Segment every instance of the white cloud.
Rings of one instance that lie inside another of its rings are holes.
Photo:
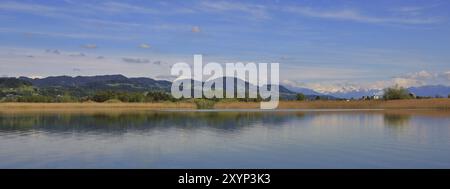
[[[140,48],[147,49],[151,47],[149,44],[143,43],[139,45]]]
[[[406,87],[404,88],[415,86],[421,86],[425,84],[425,82],[417,79],[407,78],[403,78],[399,77],[397,78],[393,78],[393,85],[397,85],[401,87]]]
[[[202,31],[201,30],[199,26],[193,26],[191,31],[194,33],[198,33]]]
[[[34,79],[41,79],[45,77],[42,76],[36,75],[33,75],[29,76],[29,78]]]
[[[429,79],[435,76],[435,74],[433,74],[427,71],[423,70],[418,72],[407,74],[406,77],[412,79],[421,79],[419,80]]]

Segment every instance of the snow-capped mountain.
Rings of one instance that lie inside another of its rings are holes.
[[[354,99],[360,98],[364,96],[369,96],[380,95],[384,94],[382,89],[375,89],[347,88],[343,88],[332,92],[328,92],[324,91],[320,93],[323,94],[329,95],[340,98],[347,98],[345,99],[356,98]],[[448,97],[449,94],[450,96],[450,86],[438,85],[427,85],[423,86],[415,87],[410,87],[406,89],[417,96],[430,97],[437,97],[435,96],[444,97]]]
[[[382,95],[383,93],[383,91],[378,89],[356,89],[352,90],[345,90],[336,92],[326,93],[325,94],[331,95],[340,98],[344,98],[349,99],[353,98],[357,99],[363,97],[363,96],[367,96]]]
[[[312,89],[300,87],[297,87],[288,85],[284,85],[284,87],[291,91],[298,93],[302,93],[306,95],[322,95],[322,93],[317,92]]]

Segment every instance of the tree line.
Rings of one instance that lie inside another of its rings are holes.
[[[170,93],[162,91],[139,92],[119,91],[115,91],[109,90],[92,92],[88,95],[80,95],[72,91],[65,91],[45,90],[39,91],[26,86],[22,90],[10,92],[12,91],[5,92],[0,90],[0,102],[33,102],[52,103],[75,102],[86,102],[90,101],[97,102],[128,102],[132,103],[147,102],[155,102],[170,101],[172,102],[185,100],[187,99],[174,99]],[[424,97],[416,96],[403,87],[393,86],[395,87],[385,88],[381,99],[388,100],[429,98],[431,97]],[[260,97],[256,98],[249,98],[246,94],[246,98],[230,99],[220,99],[216,98],[210,99],[204,99],[205,101],[198,101],[200,105],[208,106],[206,102],[212,101],[213,102],[217,102],[223,100],[232,100],[242,102],[259,102],[265,100]],[[300,101],[313,100],[325,100],[326,98],[320,96],[310,99],[305,95],[301,93],[297,93],[294,100]],[[449,94],[448,98],[450,98]]]
[[[73,102],[86,102],[90,101],[97,102],[109,102],[107,101],[116,102],[128,102],[132,103],[143,102],[149,102],[172,101],[177,101],[178,99],[173,98],[170,94],[162,91],[142,92],[129,92],[107,91],[98,91],[91,95],[80,97],[75,96],[68,93],[61,94],[57,95],[51,95],[47,93],[18,94],[12,93],[5,94],[0,92],[0,99],[5,102],[40,102],[44,103]]]

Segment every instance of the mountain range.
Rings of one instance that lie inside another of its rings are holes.
[[[291,85],[285,85],[286,88],[292,91],[297,93],[301,93],[311,95],[327,95],[332,96],[338,98],[349,99],[353,98],[358,99],[364,96],[369,96],[380,95],[384,94],[382,89],[364,89],[352,88],[343,90],[336,92],[318,92],[312,89],[300,87],[296,87]],[[440,85],[426,85],[422,86],[412,87],[405,88],[409,91],[417,96],[428,97],[447,97],[450,93],[450,86]]]
[[[423,86],[411,87],[406,88],[408,91],[417,96],[426,97],[447,97],[450,93],[450,86],[438,85],[427,85]],[[341,92],[327,93],[326,94],[334,96],[340,98],[345,98],[347,99],[354,98],[356,99],[365,96],[383,95],[383,90],[377,89],[357,89],[355,90],[350,90],[345,92]]]
[[[65,76],[55,76],[43,78],[36,78],[34,79],[26,77],[19,77],[19,80],[30,82],[34,86],[41,88],[81,88],[95,90],[110,90],[137,91],[155,90],[170,91],[171,82],[162,80],[156,80],[149,78],[142,77],[136,78],[128,78],[122,75],[103,75],[99,76],[79,76],[75,77]]]
[[[17,85],[26,84],[39,88],[52,89],[56,90],[61,89],[73,91],[78,91],[78,93],[84,93],[84,91],[112,90],[129,91],[136,92],[154,90],[170,92],[172,82],[164,80],[156,80],[151,78],[141,77],[129,78],[122,75],[101,75],[97,76],[78,76],[74,77],[68,76],[54,76],[43,78],[31,78],[27,77],[11,78],[3,78],[3,82],[0,82],[0,87],[5,86],[16,87]],[[304,93],[308,99],[313,99],[319,96],[322,98],[330,99],[343,98],[347,99],[354,98],[360,98],[363,96],[382,95],[382,90],[373,89],[369,90],[358,89],[350,90],[343,92],[339,92],[321,93],[309,88],[296,87],[288,85],[280,85],[279,88],[281,97],[287,99],[294,99],[297,93]],[[437,96],[446,97],[450,94],[450,86],[438,85],[427,85],[429,86],[411,87],[406,89],[418,96],[428,96],[433,97]],[[244,82],[246,87],[252,85],[247,82]],[[236,78],[234,82],[238,82]]]
[[[0,78],[0,88],[19,88],[22,86],[31,86],[38,89],[41,93],[53,95],[60,95],[66,92],[68,92],[73,95],[79,97],[87,96],[96,92],[97,91],[111,91],[134,92],[162,91],[166,92],[170,92],[172,82],[164,80],[157,80],[143,77],[129,78],[122,75],[101,75],[97,76],[79,76],[75,77],[67,76],[54,76],[43,78],[31,78],[27,77],[11,78]],[[297,93],[291,91],[279,85],[280,96],[285,99],[294,99]],[[238,87],[237,83],[238,78],[234,78],[236,89],[243,89],[242,87],[248,88],[251,84],[244,82],[244,86]],[[316,95],[309,95],[308,98],[316,98]],[[191,84],[193,85],[195,81],[191,79]],[[226,79],[227,78],[223,78],[225,83]],[[224,87],[226,86],[224,82]]]

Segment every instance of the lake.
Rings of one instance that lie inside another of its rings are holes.
[[[98,111],[76,112],[67,111],[53,112],[0,112],[0,168],[450,168],[450,111],[414,110],[297,110],[282,111],[233,110],[221,111]]]

